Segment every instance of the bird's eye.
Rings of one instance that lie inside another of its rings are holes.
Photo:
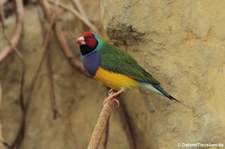
[[[91,36],[88,36],[89,41],[91,38]]]

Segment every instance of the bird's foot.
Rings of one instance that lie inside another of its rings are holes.
[[[116,108],[118,108],[120,104],[119,100],[115,98],[109,96],[104,100],[103,104],[105,104],[111,100],[115,101],[116,105]]]
[[[113,93],[118,92],[114,89],[110,88],[108,91],[108,96]]]
[[[119,107],[120,103],[118,99],[115,98],[119,98],[118,97],[123,91],[124,93],[124,89],[120,89],[119,91],[113,90],[115,89],[110,89],[108,92],[108,97],[104,100],[103,104],[105,104],[105,103],[109,101],[107,100],[114,100],[116,103],[116,107]]]

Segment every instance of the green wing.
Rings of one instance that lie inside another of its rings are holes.
[[[99,47],[98,51],[101,56],[101,61],[100,66],[109,71],[122,74],[132,78],[138,81],[143,82],[154,84],[159,84],[159,82],[153,78],[151,74],[150,74],[141,67],[134,58],[132,58],[129,54],[117,47],[111,44],[105,42],[103,43],[102,43],[101,47]]]

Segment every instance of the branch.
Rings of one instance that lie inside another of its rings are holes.
[[[54,22],[51,23],[53,13],[52,15],[52,11],[51,13],[48,3],[44,0],[38,0],[40,6],[41,6],[45,16],[50,24],[52,24],[51,29],[54,31],[56,38],[60,44],[61,47],[63,51],[66,56],[70,61],[69,61],[72,66],[87,76],[88,76],[88,74],[85,70],[80,62],[74,57],[72,52],[68,45],[67,44],[65,39],[61,33],[61,31],[57,26],[56,22],[52,23]],[[71,130],[72,130],[71,127],[69,120],[65,118],[64,114],[56,107],[56,105],[55,101],[52,102],[55,102],[52,104],[54,112],[56,110],[63,122],[66,126],[68,132],[71,136],[72,138],[76,149],[79,149],[79,147],[75,134],[73,134]],[[51,88],[51,95],[53,100],[54,100],[54,94],[53,81],[52,79],[54,78],[49,78],[51,83],[50,82]],[[56,36],[56,32],[58,32],[59,36]],[[51,72],[47,72],[50,73],[49,75],[52,75]],[[47,59],[48,62],[47,63],[51,62]],[[42,21],[41,17],[40,20],[41,21]],[[52,64],[48,64],[49,66]],[[56,6],[59,4],[57,3],[58,4],[54,6]],[[48,56],[50,56],[49,54]],[[51,77],[53,76],[49,76]]]
[[[50,56],[50,51],[48,51],[47,59],[46,63],[47,63],[48,74],[49,82],[51,103],[53,112],[53,118],[56,118],[56,116],[59,116],[62,120],[63,123],[66,127],[68,134],[70,134],[76,149],[78,149],[80,148],[78,144],[76,136],[73,134],[70,122],[69,121],[63,113],[59,108],[56,103],[55,98],[54,87],[52,75],[53,72],[52,72]],[[39,11],[39,17],[42,27],[42,32],[45,33],[46,31],[46,30],[43,24],[44,24],[44,20],[43,19],[45,18],[42,18],[42,11]],[[51,24],[51,28],[53,27]],[[58,3],[57,4],[58,6]]]
[[[88,77],[90,77],[90,76],[84,68],[80,61],[76,58],[75,58],[71,49],[68,45],[64,36],[63,35],[61,30],[56,23],[55,23],[53,27],[53,30],[56,38],[61,48],[69,62],[75,69],[83,74]],[[51,19],[51,15],[52,16],[50,11],[49,6],[47,2],[43,0],[39,0],[39,3],[41,6],[48,21],[52,20]]]
[[[21,38],[23,30],[23,23],[24,13],[22,0],[16,0],[17,12],[17,17],[16,22],[17,22],[16,24],[15,31],[11,39],[10,40],[11,45],[6,46],[1,52],[0,55],[0,64],[5,60],[17,45],[19,42]],[[1,19],[4,20],[3,15],[1,15]],[[5,28],[4,24],[3,27],[4,28]]]
[[[47,59],[46,60],[47,71],[48,81],[49,87],[50,93],[49,91],[50,98],[52,109],[53,115],[53,119],[56,119],[59,113],[58,110],[58,108],[56,103],[55,92],[54,86],[53,73],[51,59],[51,53],[52,52],[48,51]]]
[[[76,8],[77,7],[78,10],[81,16],[84,23],[92,29],[95,33],[99,34],[100,33],[98,29],[90,22],[82,6],[80,0],[70,0],[73,4]]]
[[[110,121],[108,120],[105,128],[104,133],[102,137],[103,137],[101,142],[101,146],[99,146],[103,148],[101,149],[107,149],[108,140],[109,138],[109,129]]]
[[[62,4],[64,3],[59,3],[59,4],[58,6],[63,9],[70,12],[71,13],[79,19],[88,27],[93,31],[98,34],[99,34],[99,32],[97,28],[88,20],[86,16],[83,15],[76,10],[71,8],[70,6],[66,5]],[[54,2],[55,1],[49,0],[48,0],[52,5]],[[82,8],[80,4],[79,8],[80,7]]]
[[[88,77],[90,77],[90,76],[86,70],[85,69],[80,60],[75,57],[74,56],[71,49],[70,48],[67,43],[64,36],[63,35],[60,28],[58,28],[57,24],[54,29],[54,32],[57,40],[60,45],[61,49],[63,50],[64,54],[68,60],[69,62],[73,67],[74,68],[81,73]]]
[[[53,73],[51,59],[51,53],[49,48],[50,46],[50,41],[46,49],[47,51],[46,56],[47,54],[46,61],[47,73],[49,89],[50,90],[49,93],[51,104],[51,106],[53,114],[53,119],[56,119],[59,114],[58,108],[56,103],[55,94],[54,86]],[[48,30],[47,28],[45,24],[45,23],[42,10],[41,10],[39,6],[38,12],[40,24],[41,24],[42,32],[43,39],[46,39],[47,35],[46,33],[51,31],[52,32],[51,28],[52,28],[54,23],[55,23],[56,9],[57,5],[58,7],[58,0],[54,2],[53,15],[52,20],[50,24],[50,28]]]
[[[84,19],[88,20],[88,18],[80,2],[80,0],[70,0],[73,4],[76,8],[77,6],[77,8],[80,13],[84,18]]]
[[[97,121],[96,125],[92,134],[90,142],[89,141],[88,149],[97,149],[98,147],[102,136],[107,124],[107,122],[110,116],[113,109],[117,104],[116,100],[114,97],[110,96],[109,96],[104,100],[106,101],[103,106],[102,110]]]
[[[25,63],[22,57],[22,56],[12,41],[11,42],[7,35],[5,26],[4,21],[3,13],[2,11],[1,16],[2,20],[1,20],[3,32],[5,38],[9,45],[9,46],[12,50],[13,52],[14,50],[19,59],[22,65],[22,71],[20,83],[20,91],[19,100],[20,106],[22,113],[23,116],[24,110],[24,96],[23,92],[24,84],[25,73],[26,71],[25,67]],[[19,128],[18,132],[14,141],[13,140],[12,146],[10,146],[5,142],[2,143],[9,148],[13,148],[17,143],[18,142],[20,142],[21,138],[22,140],[24,134],[23,133],[23,122],[21,122],[21,124]],[[18,11],[23,8],[19,8],[19,7],[23,7],[22,1],[21,0],[17,0],[16,2]]]
[[[49,45],[51,36],[51,29],[53,25],[55,18],[56,17],[52,17],[51,22],[49,29],[46,33],[46,37],[43,44],[43,51],[44,51],[37,69],[33,77],[29,89],[30,87],[30,93],[29,91],[27,102],[25,103],[22,101],[23,97],[21,96],[20,104],[22,108],[22,117],[21,124],[19,128],[19,130],[15,139],[12,144],[10,148],[20,148],[21,145],[24,138],[25,133],[26,129],[26,122],[27,112],[29,109],[30,104],[32,97],[33,90],[36,82],[36,80],[40,71],[42,64],[47,55]],[[21,87],[24,81],[23,77],[21,81]],[[23,75],[24,77],[24,73],[25,73],[24,71]],[[56,2],[57,4],[57,1]]]
[[[6,0],[1,0],[0,2],[0,6],[1,4],[2,6],[8,1]]]

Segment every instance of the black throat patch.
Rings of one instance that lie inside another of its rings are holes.
[[[91,48],[86,45],[80,45],[81,56],[82,54],[83,56],[90,53],[95,50],[95,48]]]

